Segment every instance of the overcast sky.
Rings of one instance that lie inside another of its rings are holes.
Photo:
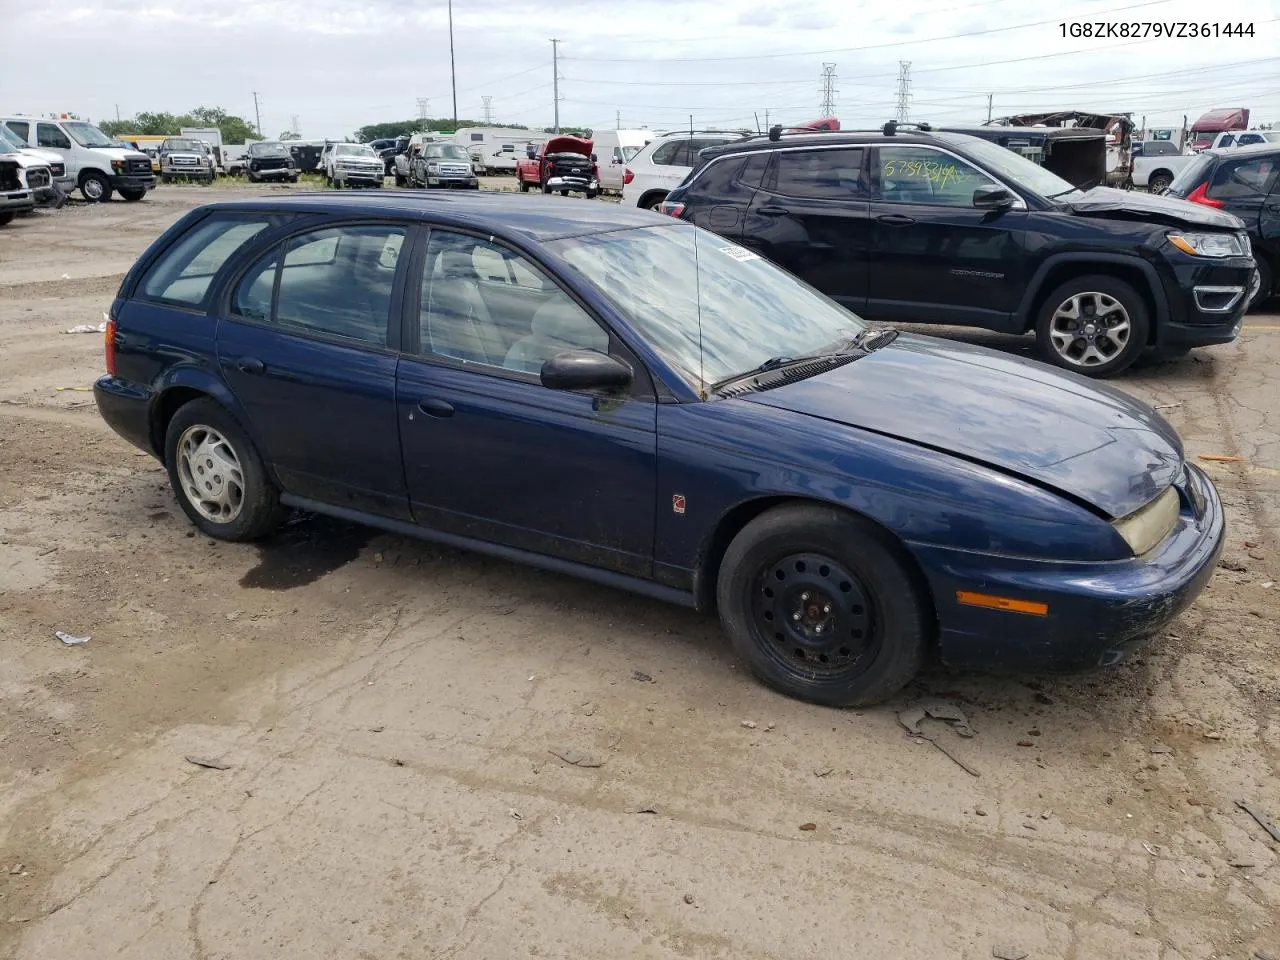
[[[1151,125],[1176,125],[1216,106],[1250,106],[1254,121],[1280,121],[1280,0],[1062,0],[1058,4],[1013,0],[797,0],[787,3],[709,0],[454,0],[458,116],[481,118],[483,96],[491,96],[494,120],[542,127],[553,119],[551,36],[561,38],[561,123],[596,128],[639,127],[714,126],[773,121],[798,122],[820,116],[822,64],[835,63],[836,113],[846,126],[881,124],[895,112],[899,60],[910,60],[910,119],[953,123],[985,121],[991,92],[994,115],[1064,108],[1131,111]],[[254,121],[253,91],[258,91],[263,131],[271,138],[297,121],[303,137],[343,137],[366,123],[415,117],[422,96],[432,117],[452,115],[446,0],[250,0],[234,3],[175,3],[170,0],[65,0],[52,18],[45,4],[0,0],[7,38],[32,41],[5,45],[0,73],[0,113],[72,112],[97,120],[144,111],[182,112],[199,105],[220,106]],[[1211,16],[1218,23],[1253,22],[1253,39],[1092,39],[1063,37],[1060,21],[1201,22]]]

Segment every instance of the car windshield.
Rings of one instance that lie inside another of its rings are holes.
[[[26,144],[22,141],[5,126],[0,125],[0,152],[11,153],[21,149],[25,149]]]
[[[113,145],[113,141],[94,125],[86,122],[78,121],[64,121],[62,125],[66,132],[78,143],[82,146],[88,148],[108,147]]]
[[[1169,191],[1178,194],[1185,194],[1205,179],[1205,175],[1214,161],[1214,156],[1205,154],[1201,154],[1183,168],[1174,178],[1170,184]]]
[[[702,395],[710,385],[754,370],[775,357],[795,358],[831,347],[867,329],[864,321],[765,259],[710,232],[684,223],[609,232],[552,241],[545,245],[575,269],[615,305],[635,331]]]
[[[256,143],[251,145],[248,152],[252,156],[258,157],[281,156],[288,156],[288,151],[281,143]]]
[[[366,144],[344,144],[336,144],[335,151],[336,155],[348,156],[371,157],[376,159],[376,156],[371,148]]]
[[[437,144],[427,147],[423,154],[429,158],[446,159],[468,161],[470,158],[467,152],[461,146],[450,144]]]
[[[982,139],[962,134],[938,133],[938,137],[960,148],[973,159],[978,160],[991,171],[1018,186],[1028,189],[1044,198],[1057,198],[1078,191],[1072,184],[1041,166],[1006,148]]]
[[[192,139],[180,139],[174,138],[165,141],[165,148],[174,151],[183,151],[203,153],[205,149],[203,142]]]

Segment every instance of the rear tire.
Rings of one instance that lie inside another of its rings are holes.
[[[1148,181],[1148,191],[1153,194],[1158,194],[1171,185],[1173,177],[1169,174],[1162,171],[1151,176]]]
[[[173,416],[166,430],[165,461],[171,485],[184,512],[197,527],[213,538],[231,541],[246,541],[260,538],[280,525],[288,511],[279,503],[279,492],[267,475],[262,459],[243,428],[225,408],[211,399],[197,399],[182,406]]]
[[[1150,325],[1146,303],[1134,287],[1125,282],[1106,275],[1086,275],[1065,282],[1049,294],[1040,309],[1035,327],[1038,348],[1045,360],[1058,366],[1089,377],[1104,378],[1118,373],[1130,366],[1148,345]]]
[[[0,227],[9,224],[15,217],[15,213],[12,211],[0,211]]]
[[[526,181],[522,180],[519,183],[519,187],[521,192],[529,192],[530,188],[530,184]]]
[[[889,698],[910,681],[922,664],[931,627],[931,611],[923,588],[902,547],[875,525],[836,507],[795,503],[770,510],[750,522],[732,541],[722,561],[717,584],[717,599],[721,620],[735,650],[759,680],[790,696],[830,706],[848,706],[875,703]]]

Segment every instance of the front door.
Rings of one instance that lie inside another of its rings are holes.
[[[517,252],[480,237],[433,229],[423,265],[418,328],[398,371],[397,404],[404,463],[414,518],[426,526],[647,578],[652,570],[656,460],[656,404],[646,374],[629,352],[550,277]],[[542,363],[557,352],[585,347],[624,357],[637,371],[637,387],[624,397],[546,389],[538,379]]]
[[[861,313],[867,301],[870,192],[866,167],[867,148],[854,147],[777,150],[762,187],[756,190],[746,213],[740,241],[847,307]]]
[[[872,167],[874,195],[871,204],[868,316],[876,319],[983,326],[992,329],[1014,329],[1016,308],[1027,282],[1024,247],[1026,211],[1017,209],[1000,211],[973,208],[974,190],[999,183],[964,159],[928,145],[878,146]]]
[[[399,317],[398,277],[406,268],[407,228],[401,224],[349,223],[310,230],[293,236],[260,257],[238,282],[217,328],[219,370],[250,421],[248,425],[286,492],[339,506],[406,520],[409,516],[396,422],[395,395]]]

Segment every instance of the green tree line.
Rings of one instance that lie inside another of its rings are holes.
[[[140,112],[133,118],[103,121],[97,125],[106,134],[113,137],[130,134],[139,135],[178,135],[183,127],[219,128],[224,143],[236,144],[263,137],[243,118],[230,114],[221,107],[198,107],[184,114],[174,114],[166,112]]]

